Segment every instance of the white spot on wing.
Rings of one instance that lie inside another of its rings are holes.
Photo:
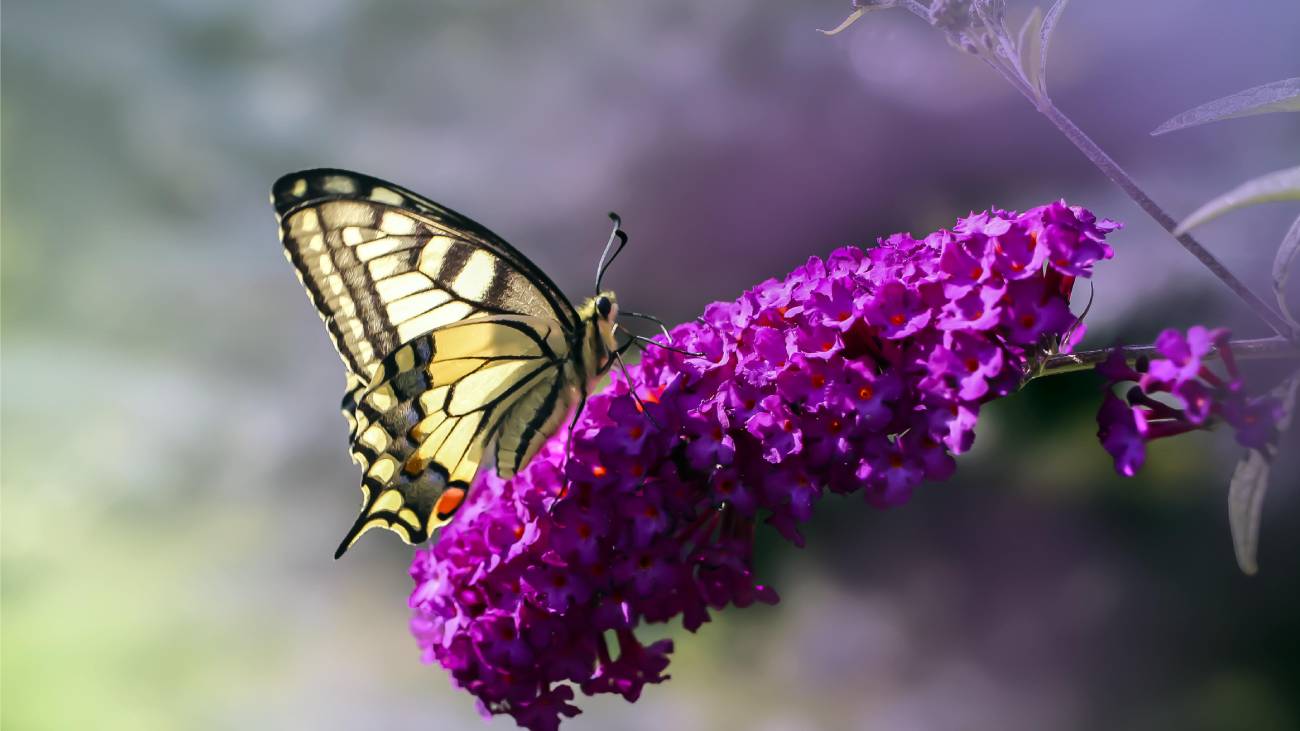
[[[366,262],[389,253],[403,246],[405,242],[400,239],[385,237],[358,244],[355,253],[361,261]],[[382,277],[375,274],[376,279]]]
[[[347,227],[342,230],[342,239],[345,245],[350,246],[355,246],[367,240],[365,233],[359,227]]]
[[[405,198],[397,192],[385,187],[377,186],[371,191],[370,198],[374,201],[390,205],[399,206],[405,204]]]
[[[419,291],[432,287],[432,282],[426,277],[418,272],[408,272],[386,279],[377,281],[375,285],[376,291],[385,302],[397,300]]]
[[[496,269],[496,258],[486,251],[479,249],[473,252],[465,266],[455,279],[452,288],[461,298],[476,301],[482,301],[490,286]]]
[[[395,235],[408,235],[414,233],[417,227],[415,220],[408,216],[396,211],[387,211],[383,214],[380,229],[388,233]]]
[[[422,314],[448,301],[450,297],[448,293],[442,290],[432,289],[390,302],[387,306],[389,321],[400,323]]]
[[[322,189],[328,193],[344,195],[351,195],[356,193],[356,185],[354,180],[350,177],[339,175],[331,175],[325,177],[322,182]]]
[[[320,228],[319,216],[314,208],[306,208],[295,213],[291,218],[289,222],[289,227],[291,234],[297,236],[305,233],[318,232]]]
[[[406,341],[444,325],[461,320],[473,312],[473,307],[463,302],[453,301],[417,317],[402,323],[397,326],[399,340]]]
[[[430,277],[436,277],[441,269],[442,262],[454,242],[452,238],[442,235],[432,237],[422,250],[419,261],[418,268]]]

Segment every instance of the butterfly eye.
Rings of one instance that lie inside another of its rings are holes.
[[[603,296],[599,296],[596,302],[596,308],[599,315],[602,319],[608,318],[612,309],[612,304],[608,297]]]

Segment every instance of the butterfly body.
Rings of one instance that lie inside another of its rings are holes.
[[[613,292],[602,292],[575,309],[548,277],[518,251],[471,219],[395,185],[371,177],[340,170],[310,170],[284,176],[273,185],[272,196],[285,249],[348,370],[342,410],[349,424],[352,456],[362,469],[362,511],[335,553],[338,558],[369,528],[387,527],[409,543],[420,543],[455,513],[481,464],[490,464],[505,478],[521,470],[611,365],[616,347],[614,335],[617,306]]]

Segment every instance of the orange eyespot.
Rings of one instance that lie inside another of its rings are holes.
[[[904,315],[900,313],[896,313],[889,318],[890,323],[895,326],[899,326],[903,325],[907,321]]]
[[[607,473],[607,468],[601,465],[596,465],[591,468],[592,475],[597,478],[603,478]]]
[[[444,520],[452,516],[462,504],[466,495],[466,491],[458,487],[448,487],[438,499],[434,508],[434,512],[439,520]]]

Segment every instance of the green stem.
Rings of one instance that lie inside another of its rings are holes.
[[[1117,163],[1048,99],[1038,100],[1037,108],[1104,174],[1127,194],[1154,220],[1169,233],[1173,235],[1178,223],[1147,195]],[[1250,290],[1192,235],[1184,233],[1175,237],[1179,244],[1207,268],[1280,336],[1292,340],[1296,338],[1296,334],[1286,321],[1262,299]]]
[[[1282,337],[1234,340],[1229,343],[1234,357],[1238,360],[1289,359],[1300,362],[1300,346]],[[1108,358],[1113,349],[1102,349],[1055,355],[1046,358],[1030,379],[1091,369]],[[1143,357],[1161,357],[1154,345],[1123,346],[1126,358],[1131,364]],[[1216,349],[1208,358],[1218,359],[1218,353]]]

